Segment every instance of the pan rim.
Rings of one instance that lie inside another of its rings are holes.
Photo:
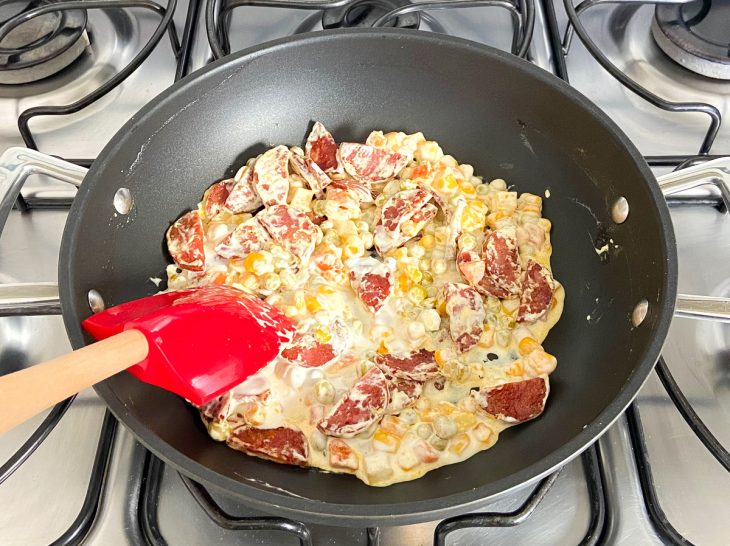
[[[262,489],[220,474],[184,455],[151,431],[127,409],[124,403],[105,381],[94,387],[112,412],[153,454],[184,474],[244,499],[246,503],[267,512],[275,511],[289,517],[341,526],[400,525],[440,519],[468,511],[500,496],[533,483],[576,457],[593,444],[621,415],[642,387],[658,358],[667,335],[674,308],[678,282],[676,245],[668,208],[648,166],[634,145],[615,123],[587,98],[563,81],[539,67],[505,52],[472,41],[415,30],[399,29],[346,29],[324,31],[286,37],[246,49],[213,62],[174,84],[138,111],[103,149],[87,175],[91,180],[124,140],[120,135],[134,132],[159,105],[172,99],[198,77],[217,71],[225,72],[234,65],[244,65],[250,60],[286,47],[293,42],[300,44],[357,37],[422,41],[434,46],[456,47],[495,58],[554,88],[588,112],[603,128],[608,136],[619,142],[644,178],[663,227],[664,255],[667,261],[663,289],[667,297],[655,310],[657,314],[654,339],[646,346],[644,359],[639,361],[616,397],[597,417],[570,440],[541,460],[497,481],[458,493],[426,500],[384,504],[336,504],[310,499],[299,498],[271,490]],[[86,204],[85,197],[91,186],[83,183],[71,208],[62,239],[59,267],[59,287],[67,333],[74,348],[84,346],[84,339],[75,311],[62,302],[73,302],[70,261],[62,257],[75,255],[77,237]]]

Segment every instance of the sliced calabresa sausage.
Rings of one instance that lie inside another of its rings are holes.
[[[302,466],[306,466],[308,461],[308,450],[306,438],[301,431],[286,427],[281,427],[265,429],[242,425],[233,430],[227,440],[228,445],[233,448],[266,459],[281,463]]]
[[[366,181],[360,181],[346,175],[343,179],[332,181],[332,185],[337,188],[350,191],[361,203],[371,203],[374,201],[371,184]]]
[[[332,182],[329,176],[312,160],[292,153],[289,159],[292,170],[304,179],[312,191],[319,193]]]
[[[280,354],[291,363],[306,367],[316,367],[323,366],[339,358],[347,348],[349,341],[348,329],[344,323],[336,319],[328,328],[329,342],[321,342],[313,332],[297,333],[287,347]]]
[[[467,351],[477,344],[483,331],[483,326],[486,316],[484,306],[480,295],[474,288],[460,283],[446,283],[443,288],[445,301],[445,308],[450,320],[449,322],[450,334],[457,348],[461,352]]]
[[[359,379],[318,425],[319,430],[329,436],[349,438],[366,430],[383,416],[389,397],[386,377],[380,369],[375,366]]]
[[[193,271],[203,271],[205,267],[204,236],[202,221],[196,209],[185,214],[176,220],[168,230],[166,236],[168,249],[177,266],[183,269]]]
[[[436,207],[428,202],[432,197],[430,193],[420,189],[401,191],[390,197],[384,204],[374,231],[374,244],[381,255],[401,246],[419,232],[435,215],[437,211]]]
[[[271,239],[271,238],[260,223],[256,216],[240,224],[220,243],[214,249],[219,256],[230,259],[235,258],[242,258],[253,252],[261,251]]]
[[[203,202],[203,208],[206,218],[212,218],[224,208],[231,189],[235,182],[231,179],[218,182],[210,186],[204,195]]]
[[[269,234],[273,240],[299,259],[303,264],[308,262],[315,248],[318,229],[304,213],[293,207],[285,205],[273,205],[259,212],[256,217]]]
[[[477,288],[486,293],[499,298],[517,297],[520,293],[520,263],[516,238],[515,228],[511,226],[506,226],[486,234],[482,251],[485,264],[485,273]]]
[[[341,172],[342,170],[338,156],[338,147],[334,139],[321,122],[315,122],[305,144],[305,157],[311,160],[318,165],[321,170],[327,173]]]
[[[439,369],[434,356],[434,352],[426,349],[421,350],[408,354],[403,355],[377,354],[375,357],[375,362],[377,366],[390,375],[398,378],[424,382],[434,378],[439,374]]]
[[[265,206],[270,206],[280,204],[285,204],[289,190],[289,174],[288,170],[290,151],[286,146],[280,145],[269,150],[260,156],[256,161],[253,168],[255,177],[254,184],[257,193]]]
[[[255,174],[253,164],[240,169],[234,178],[234,183],[226,199],[225,205],[232,213],[237,214],[245,212],[251,212],[261,207],[264,204],[256,191],[255,184]]]
[[[349,275],[351,286],[362,302],[371,312],[376,313],[381,309],[394,290],[393,272],[388,265],[372,257],[362,257],[348,260],[346,265],[349,270]]]
[[[389,385],[390,400],[387,409],[387,413],[392,414],[396,414],[413,405],[421,395],[423,390],[423,382],[393,377],[388,377]]]
[[[533,419],[542,413],[549,391],[549,384],[547,378],[543,376],[516,382],[508,383],[494,387],[482,388],[477,396],[479,403],[485,412],[504,422],[513,423],[520,423]]]
[[[339,148],[339,155],[345,171],[357,180],[373,183],[385,181],[396,176],[408,163],[408,157],[401,154],[390,152],[380,148],[358,143],[342,143]]]
[[[522,285],[523,289],[520,299],[520,305],[518,313],[518,322],[534,322],[543,317],[551,304],[555,283],[549,270],[534,260],[530,259],[523,275]]]

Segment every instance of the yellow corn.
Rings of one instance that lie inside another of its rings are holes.
[[[468,182],[462,182],[459,186],[460,189],[462,194],[467,197],[472,197],[476,195],[476,190],[474,186],[470,183]]]
[[[493,434],[493,432],[490,427],[489,427],[483,423],[479,423],[474,430],[474,435],[478,441],[485,443],[490,441]]]
[[[489,210],[487,205],[483,202],[479,200],[469,200],[462,214],[461,220],[462,228],[466,231],[480,230],[484,228],[486,223],[486,218]]]
[[[378,429],[373,436],[373,447],[378,450],[390,453],[395,453],[398,449],[401,440],[395,435],[385,431],[386,430]]]
[[[319,300],[313,296],[309,295],[305,297],[305,302],[307,309],[311,313],[315,313],[321,310],[322,306]]]
[[[381,341],[376,351],[379,354],[387,354],[390,352],[389,351],[385,345],[384,341],[381,340]]]
[[[398,417],[393,415],[387,415],[381,420],[380,428],[385,431],[398,437],[403,437],[408,432],[410,425]]]
[[[432,249],[435,243],[435,239],[433,235],[431,234],[424,234],[419,241],[419,245],[423,247],[424,249],[428,250]]]
[[[397,278],[398,288],[401,292],[407,292],[410,288],[412,286],[412,282],[408,275],[404,273],[400,273]]]
[[[519,307],[520,303],[519,299],[509,299],[507,300],[503,300],[501,305],[503,313],[508,316],[512,317]]]
[[[541,345],[534,339],[530,337],[524,337],[519,343],[518,348],[520,355],[525,356],[529,354],[536,349],[542,349]]]
[[[335,290],[329,286],[325,285],[320,285],[317,290],[320,294],[325,295],[330,295],[335,293]]]
[[[436,406],[437,411],[442,415],[450,415],[456,411],[456,406],[448,402],[444,401],[439,401]]]
[[[423,279],[423,275],[418,266],[414,265],[406,265],[404,268],[404,272],[412,282],[418,283]]]
[[[314,337],[321,343],[328,343],[332,338],[331,333],[326,329],[321,327],[314,330]]]
[[[426,288],[420,285],[416,284],[409,289],[408,294],[408,299],[413,303],[417,305],[424,301],[428,295]]]
[[[505,371],[505,375],[512,377],[520,377],[524,375],[524,368],[523,363],[519,360],[517,360],[509,367]]]
[[[480,337],[478,342],[479,346],[484,348],[488,348],[492,346],[494,341],[495,328],[488,324],[484,324],[483,331]]]
[[[263,254],[256,252],[251,252],[244,260],[244,267],[246,271],[250,273],[254,273],[264,264],[265,260]]]
[[[439,192],[446,193],[452,193],[457,190],[459,186],[457,181],[452,174],[448,174],[444,176],[439,178],[434,181],[432,185],[433,189]]]
[[[452,416],[457,424],[459,431],[462,432],[470,429],[476,425],[477,421],[476,417],[471,413],[459,411]]]
[[[504,212],[493,212],[488,215],[486,219],[487,225],[492,229],[497,229],[499,221],[504,219],[508,217]]]
[[[454,453],[458,455],[462,453],[470,443],[470,439],[468,435],[464,433],[460,433],[453,437],[450,442],[449,446],[449,450]]]

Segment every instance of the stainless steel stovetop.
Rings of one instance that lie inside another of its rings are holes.
[[[686,541],[706,545],[730,545],[730,475],[705,448],[681,416],[656,375],[652,374],[626,417],[622,417],[586,455],[571,462],[536,491],[534,485],[483,507],[493,527],[460,529],[446,536],[446,544],[656,544]],[[152,460],[123,427],[103,426],[106,408],[91,390],[79,396],[44,442],[0,487],[0,544],[13,545],[70,544],[114,545],[137,544],[298,544],[295,536],[279,531],[251,531],[222,528],[200,507],[179,474]],[[543,68],[569,77],[569,82],[609,113],[654,165],[676,165],[679,159],[653,156],[693,156],[699,151],[710,121],[705,113],[667,113],[634,94],[603,69],[576,35],[564,59],[556,47],[568,20],[562,2],[535,4],[535,26],[528,57]],[[24,144],[16,125],[19,113],[32,106],[68,104],[89,93],[120,70],[141,49],[160,21],[160,15],[148,9],[88,10],[89,49],[59,75],[21,86],[0,86],[0,149]],[[654,43],[650,30],[654,5],[603,2],[580,14],[586,31],[610,61],[641,85],[668,101],[708,102],[730,117],[730,83],[697,75],[671,61]],[[91,159],[134,112],[173,82],[177,67],[169,39],[164,36],[138,70],[103,98],[71,116],[37,117],[28,124],[40,150],[71,159]],[[723,445],[730,445],[730,324],[675,319],[663,354],[667,366],[697,414]],[[60,237],[67,212],[55,199],[73,197],[73,189],[32,176],[23,192],[34,211],[12,213],[0,239],[0,282],[55,281]],[[703,202],[718,202],[715,190],[702,188],[671,206],[679,248],[681,292],[730,297],[730,215]],[[0,319],[0,370],[7,373],[69,350],[60,317],[10,317]],[[315,11],[248,7],[234,9],[229,36],[233,50],[304,29],[321,28],[321,19]],[[509,50],[512,37],[511,19],[505,8],[480,6],[430,12],[421,28],[434,28]],[[188,71],[203,66],[212,58],[205,32],[205,2],[177,4],[174,19],[180,39],[185,42],[186,19],[198,8],[191,40]],[[369,543],[410,546],[432,543],[437,522],[371,531]],[[314,544],[367,544],[368,532],[361,529],[338,529],[309,525]],[[9,460],[44,419],[42,415],[0,437],[0,462]],[[242,526],[237,518],[261,515],[213,491],[217,505],[230,516],[212,514],[229,527]],[[730,120],[722,123],[709,153],[730,155]],[[109,461],[95,459],[100,438],[112,442]],[[657,175],[668,171],[672,166],[656,166]]]

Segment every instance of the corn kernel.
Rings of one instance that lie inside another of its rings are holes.
[[[492,437],[493,433],[492,429],[483,423],[479,423],[474,430],[474,435],[478,441],[485,443],[490,441]]]
[[[263,282],[263,288],[268,291],[275,291],[279,289],[281,285],[281,280],[278,274],[274,273],[269,273],[261,277],[261,281]]]
[[[256,291],[259,287],[259,282],[257,278],[254,274],[244,274],[241,279],[241,283],[244,288],[249,291]]]
[[[376,351],[379,354],[384,355],[389,353],[389,351],[386,346],[383,340],[382,342],[382,339]]]
[[[523,364],[519,359],[510,366],[504,371],[505,375],[512,377],[520,377],[524,375],[524,368]]]
[[[501,304],[502,309],[501,309],[504,314],[508,316],[512,316],[516,312],[520,305],[519,299],[504,299]]]
[[[398,289],[402,292],[406,292],[411,288],[412,282],[408,275],[404,273],[397,276],[397,283]]]
[[[406,422],[397,416],[391,415],[387,415],[382,420],[380,426],[381,429],[397,437],[403,437],[408,431],[410,427],[409,423]]]
[[[326,343],[331,342],[332,336],[329,330],[320,326],[319,328],[315,329],[313,333],[314,337],[321,343]]]
[[[323,295],[331,295],[335,293],[335,289],[334,289],[327,285],[320,285],[317,289],[318,292]]]
[[[464,411],[459,411],[454,413],[453,418],[457,425],[458,430],[461,432],[468,430],[472,428],[476,425],[477,421],[476,417],[471,413]],[[470,397],[468,400],[472,400]]]
[[[519,343],[518,347],[520,355],[524,356],[530,353],[534,350],[538,349],[542,349],[541,345],[534,339],[528,336],[522,339]]]
[[[444,176],[436,179],[432,184],[433,189],[439,192],[449,194],[455,192],[459,186],[457,181],[453,175],[449,174]]]
[[[311,313],[315,313],[322,309],[322,306],[320,302],[316,297],[309,295],[305,296],[305,302],[307,310]]]
[[[452,438],[449,445],[449,450],[459,456],[468,446],[470,442],[470,439],[468,435],[464,433],[460,433]]]
[[[420,285],[413,285],[408,291],[408,299],[413,303],[417,305],[421,303],[428,295],[426,288]]]
[[[456,406],[446,401],[439,401],[436,405],[437,411],[442,415],[450,415],[456,411]]]
[[[478,343],[480,347],[487,348],[491,347],[494,343],[494,339],[495,331],[494,327],[490,326],[489,324],[485,324],[481,335]]]
[[[412,282],[417,283],[421,281],[423,277],[422,273],[418,267],[413,265],[406,265],[404,268],[404,272]]]
[[[418,243],[421,246],[425,249],[428,250],[432,249],[435,243],[435,239],[433,235],[427,233],[422,236]]]
[[[257,274],[261,266],[264,262],[264,255],[258,252],[251,252],[244,260],[244,267],[247,272]]]
[[[468,197],[475,196],[476,194],[476,190],[474,186],[468,182],[463,182],[459,185],[459,189],[460,189],[462,194]]]
[[[397,451],[400,444],[400,440],[397,436],[379,428],[373,435],[373,447],[378,450],[390,453],[394,453]]]

